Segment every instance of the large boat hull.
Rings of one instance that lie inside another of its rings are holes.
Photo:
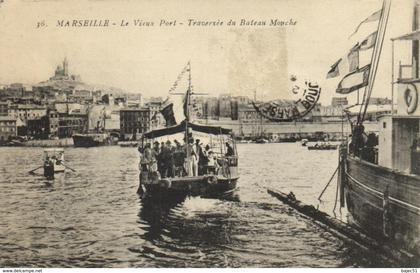
[[[81,135],[83,134],[77,134],[79,135],[74,135],[72,136],[74,145],[76,147],[93,147],[109,145],[109,140],[108,142],[106,138],[100,138],[87,134]]]
[[[389,243],[416,255],[420,255],[420,177],[415,175],[411,175],[398,172],[352,157],[347,157],[344,172],[344,179],[343,184],[344,194],[348,210],[351,216],[351,221],[356,224],[376,239]]]
[[[205,198],[216,198],[230,193],[236,188],[238,177],[227,178],[214,176],[198,176],[196,177],[165,178],[158,180],[157,183],[147,183],[143,184],[146,191],[146,195],[151,196],[199,196]]]

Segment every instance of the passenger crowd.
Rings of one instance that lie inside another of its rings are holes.
[[[195,139],[190,138],[187,144],[181,145],[180,141],[174,140],[173,144],[169,139],[165,142],[154,142],[152,147],[151,143],[146,143],[145,148],[139,148],[140,156],[140,171],[148,171],[152,173],[158,172],[162,178],[168,177],[197,176],[208,174],[217,174],[218,168],[220,167],[215,154],[209,145],[203,146],[199,139],[193,140]],[[232,147],[229,143],[226,143],[226,152],[225,156],[234,156],[234,151]]]

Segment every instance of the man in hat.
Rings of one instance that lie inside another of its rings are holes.
[[[197,176],[198,174],[197,169],[197,160],[195,148],[194,141],[191,137],[188,142],[187,144],[186,142],[185,149],[186,157],[184,166],[188,176]]]
[[[154,142],[153,152],[154,156],[157,161],[157,169],[162,176],[162,161],[161,150],[160,143],[157,141]]]
[[[144,150],[141,146],[138,147],[139,157],[139,163],[138,167],[139,169],[139,187],[137,193],[141,195],[145,194],[144,193],[144,190],[142,184],[142,177],[141,179],[142,173],[143,171],[147,171],[147,167],[144,156],[143,154]]]
[[[180,142],[179,141],[175,139],[174,141],[175,145],[173,154],[174,164],[174,172],[176,176],[182,176],[183,174],[183,167],[185,159],[185,153],[183,148]]]
[[[173,148],[169,139],[168,141],[167,139],[166,144],[162,149],[164,170],[164,177],[174,177],[174,165]]]
[[[227,151],[225,155],[225,156],[230,157],[228,156],[233,156],[235,155],[234,152],[233,148],[231,146],[227,141],[226,143],[226,147]]]
[[[195,148],[196,153],[198,161],[197,163],[197,167],[198,175],[202,175],[203,173],[203,169],[205,162],[205,158],[202,147],[201,146],[200,139],[196,139]]]

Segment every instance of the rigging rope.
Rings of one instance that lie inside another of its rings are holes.
[[[330,184],[333,179],[338,171],[341,163],[340,161],[337,167],[331,177],[326,185],[322,191],[318,198],[319,202],[322,202],[321,198]]]

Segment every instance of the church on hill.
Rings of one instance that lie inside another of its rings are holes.
[[[76,75],[69,75],[68,64],[67,58],[64,58],[62,65],[58,65],[55,71],[55,72],[54,76],[49,79],[52,80],[66,80],[77,81],[81,81],[81,80],[80,76]]]

